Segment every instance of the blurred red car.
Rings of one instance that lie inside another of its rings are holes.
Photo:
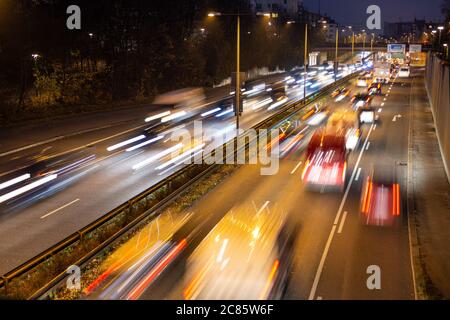
[[[392,226],[396,225],[401,213],[401,196],[399,183],[396,182],[393,174],[391,174],[386,170],[373,170],[369,176],[367,177],[362,190],[361,205],[361,216],[364,224],[368,225],[383,226]]]

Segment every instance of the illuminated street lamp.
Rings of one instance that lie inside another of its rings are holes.
[[[443,26],[439,26],[438,28],[439,32],[439,49],[441,46],[441,35],[442,31],[444,28]]]
[[[245,14],[225,14],[218,12],[211,12],[206,15],[211,18],[218,16],[236,16],[237,29],[236,34],[236,76],[235,81],[236,79],[235,88],[235,104],[236,124],[237,136],[239,133],[239,118],[241,110],[240,105],[241,107],[241,88],[240,65],[240,23],[240,19],[241,15],[247,15]],[[265,17],[271,18],[273,14],[269,13],[264,13],[258,12],[257,15],[259,16],[261,15]]]
[[[355,49],[354,51],[355,47],[355,34],[356,33],[352,32],[352,64],[354,64],[354,53]]]

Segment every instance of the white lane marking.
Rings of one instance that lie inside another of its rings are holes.
[[[317,300],[322,300],[322,298],[323,297],[319,296],[318,295]]]
[[[294,174],[301,165],[302,163],[302,161],[300,161],[290,173],[290,174]]]
[[[370,142],[368,142],[368,144],[366,146],[365,150],[368,150],[370,145]]]
[[[351,176],[350,181],[345,192],[339,208],[337,214],[331,230],[323,253],[317,270],[315,276],[308,300],[313,300],[319,283],[325,261],[328,254],[329,247],[335,232],[337,223],[349,193],[354,178],[356,174],[357,167],[358,167],[365,149],[365,145],[366,145],[373,129],[373,124],[369,131],[360,153]]]
[[[385,99],[384,97],[383,101],[387,101],[386,97]]]
[[[56,137],[29,145],[19,148],[5,152],[0,154],[0,157],[26,150],[35,147],[57,141],[62,139],[71,137],[95,131],[98,131],[116,126],[121,124],[110,124],[112,125],[107,125],[99,127],[89,129],[65,135],[56,136]],[[99,143],[129,132],[146,126],[149,124],[144,124],[119,133],[106,138],[95,141],[86,145],[87,146],[93,144]],[[86,146],[80,147],[66,152],[77,150]]]
[[[260,208],[256,214],[257,215],[258,215],[267,207],[270,202],[271,201],[266,201],[262,207]]]
[[[79,147],[56,154],[52,155],[47,159],[52,159],[56,157],[81,150],[88,147],[89,146],[97,144],[111,139],[119,136],[146,126],[148,124],[144,125],[143,125],[127,130],[105,138],[97,140]],[[21,167],[0,174],[0,177],[10,173],[15,172],[19,170],[27,168],[29,165]],[[1,158],[3,154],[0,154]]]
[[[378,111],[378,113],[381,113],[382,112],[382,108],[379,108]]]
[[[327,255],[333,238],[335,233],[336,227],[336,225],[333,225],[326,244],[317,270],[315,280],[314,278],[313,286],[310,293],[308,300],[313,300],[314,298],[315,293],[317,289],[318,284]]]
[[[49,216],[69,206],[79,201],[80,199],[78,198],[74,200],[54,210],[40,217],[42,219],[44,219]]]
[[[126,161],[143,153],[144,153],[144,150],[141,150],[141,151],[135,154],[130,155],[132,156],[127,156],[126,158],[122,159],[117,162],[113,164],[115,166],[121,163],[126,162]]]
[[[361,167],[359,167],[355,178],[355,181],[358,181],[361,171]]]
[[[411,84],[410,95],[410,107],[408,135],[408,155],[407,178],[407,184],[406,184],[408,195],[411,190],[410,184],[412,180],[412,165],[413,167],[411,150],[413,150],[412,145],[412,122],[414,118],[414,109],[412,104],[414,81],[416,79],[413,79]],[[411,208],[410,207],[410,198],[407,202],[407,216],[409,248],[410,259],[410,263],[412,274],[412,280],[413,284],[414,296],[415,300],[418,300],[417,288],[416,279],[416,275],[414,265],[412,249],[411,221],[410,212]]]
[[[57,136],[57,137],[36,143],[19,148],[8,151],[0,154],[0,157],[2,157],[19,152],[25,150],[35,147],[53,142],[61,139],[65,137],[63,136]]]
[[[342,218],[337,232],[338,234],[342,233],[342,231],[347,215],[347,211],[344,211],[343,217]]]
[[[383,101],[381,104],[381,107],[384,107],[385,103]]]
[[[384,95],[387,97],[389,97],[389,94]]]
[[[24,146],[19,148],[2,153],[0,153],[0,157],[19,152],[27,149],[46,144],[59,140],[95,131],[98,131],[116,126],[124,124],[120,122],[119,123],[115,123],[98,127],[88,129],[72,133],[65,135],[61,135],[42,141],[29,145]],[[96,144],[116,137],[141,128],[149,125],[147,123],[127,130],[111,136],[87,144],[87,145],[83,146],[67,151],[68,152],[79,150],[93,144]],[[215,104],[221,100],[216,100],[211,102],[203,104],[200,108],[205,106]],[[125,122],[139,120],[137,119],[126,120]]]

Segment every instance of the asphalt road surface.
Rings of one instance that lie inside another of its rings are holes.
[[[143,121],[146,116],[162,113],[163,109],[153,110],[149,113],[149,108],[143,108],[130,115],[129,111],[118,111],[112,114],[110,124],[94,127],[102,122],[99,114],[90,118],[82,116],[72,123],[67,120],[63,120],[69,134],[62,135],[64,127],[47,128],[50,132],[42,133],[32,126],[27,129],[16,129],[8,133],[2,133],[3,139],[0,157],[1,181],[27,173],[31,164],[57,156],[65,157],[69,153],[72,157],[72,162],[84,161],[70,172],[59,175],[56,179],[37,192],[1,204],[0,227],[0,274],[3,274],[93,221],[174,172],[181,167],[168,164],[171,156],[162,154],[177,143],[169,140],[170,133],[166,132],[164,138],[142,148],[126,151],[128,147],[135,145],[142,140],[109,152],[107,148],[131,138],[139,136],[148,125]],[[241,119],[241,128],[248,128],[275,113],[277,109],[268,110],[269,104],[254,110],[250,106]],[[204,120],[203,125],[205,129],[232,131],[235,119],[230,113],[218,118],[215,113]],[[154,157],[155,161],[139,170],[133,170],[133,166]],[[205,106],[206,110],[216,107],[217,97],[209,97]],[[44,167],[32,168],[38,172],[52,169]],[[192,132],[192,124],[186,123],[186,129]],[[297,99],[301,97],[303,90],[295,93]],[[13,143],[22,147],[12,150]],[[311,91],[319,90],[321,86],[316,86]],[[33,131],[40,139],[33,138]],[[296,99],[291,94],[290,99]]]
[[[245,165],[240,168],[229,178],[191,208],[192,218],[178,233],[178,239],[189,239],[181,254],[143,292],[139,299],[182,299],[187,280],[185,276],[187,259],[198,245],[222,217],[234,208],[247,204],[257,209],[263,207],[269,211],[281,208],[289,214],[299,226],[295,248],[293,253],[294,261],[285,293],[284,299],[414,299],[414,287],[409,246],[406,200],[406,176],[409,128],[410,97],[418,93],[411,88],[412,79],[396,78],[394,83],[384,86],[383,95],[375,98],[373,104],[377,109],[380,121],[375,125],[364,125],[362,140],[357,150],[353,151],[348,160],[347,183],[343,192],[314,192],[306,189],[301,180],[305,143],[300,143],[294,152],[281,160],[278,174],[270,176],[262,176],[258,166]],[[401,212],[397,226],[368,226],[364,224],[359,214],[363,182],[370,169],[380,164],[393,168],[400,186]],[[379,284],[370,277],[374,275],[374,269]],[[349,105],[348,99],[340,104]],[[336,106],[335,102],[330,102],[330,106]],[[305,134],[306,142],[309,135]]]

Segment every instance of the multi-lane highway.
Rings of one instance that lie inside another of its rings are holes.
[[[217,223],[226,217],[244,231],[251,227],[251,217],[263,214],[278,216],[280,211],[288,215],[290,224],[295,225],[295,242],[290,254],[293,259],[282,298],[288,299],[415,299],[415,292],[410,254],[406,187],[410,122],[410,98],[421,90],[413,86],[413,79],[395,77],[390,84],[384,85],[382,95],[375,97],[372,103],[380,119],[374,124],[365,124],[359,147],[349,155],[345,189],[341,192],[317,192],[306,188],[301,178],[305,160],[305,148],[312,133],[318,127],[305,120],[280,147],[281,151],[289,149],[281,159],[279,171],[275,175],[261,176],[259,165],[244,165],[186,212],[167,221],[153,222],[145,232],[146,236],[141,235],[119,253],[119,259],[105,276],[107,280],[90,288],[93,292],[91,298],[170,299],[194,298],[204,290],[218,297],[235,298],[251,296],[247,290],[239,290],[240,282],[232,281],[219,282],[223,276],[220,270],[211,276],[208,272],[208,263],[197,273],[191,270],[192,256],[199,257],[198,246],[201,245],[203,254],[209,254],[226,268],[227,264],[234,266],[234,277],[239,277],[241,270],[248,270],[248,264],[264,264],[268,261],[258,260],[257,243],[259,229],[249,229],[248,234],[253,235],[247,243],[244,237],[239,248],[233,236],[242,235],[234,229],[234,233],[226,233],[227,228],[217,227]],[[400,188],[398,203],[400,214],[394,225],[367,225],[367,221],[360,213],[366,178],[372,170],[381,166],[390,168]],[[252,280],[265,282],[272,279],[277,270],[283,270],[283,265],[287,260],[277,260],[271,273],[251,274]],[[339,107],[351,105],[348,97],[339,103],[330,98],[327,103],[332,111]],[[163,231],[168,228],[171,232],[162,236],[154,231],[156,222]],[[227,247],[234,240],[235,249],[242,252],[241,256]],[[247,214],[248,220],[237,217],[236,212]],[[360,90],[353,85],[349,86],[353,94]],[[251,248],[250,255],[246,255],[246,247]],[[213,245],[215,241],[219,243],[215,251]],[[270,250],[272,246],[266,245],[264,250]],[[412,74],[422,78],[424,74]],[[291,144],[293,136],[297,141]]]
[[[30,180],[51,179],[40,187],[11,198],[1,198],[0,235],[0,273],[4,273],[81,228],[180,168],[177,162],[171,162],[170,155],[167,151],[176,149],[178,144],[170,140],[171,132],[166,130],[153,137],[148,135],[149,124],[144,122],[145,118],[162,114],[168,110],[161,107],[144,107],[113,112],[106,123],[101,114],[91,117],[81,116],[71,120],[63,120],[53,127],[32,126],[13,129],[4,134],[0,156],[1,182],[30,174]],[[219,98],[216,94],[207,97],[203,104],[204,111],[196,117],[202,119],[204,129],[214,129],[224,133],[233,132],[234,120],[231,112],[225,114],[221,111],[206,115],[207,111],[216,109]],[[275,112],[279,106],[262,98],[244,106],[245,110],[241,122],[241,127],[245,129],[254,125]],[[327,80],[319,81],[316,73],[311,75],[308,93],[318,90],[330,82],[331,71],[327,70]],[[303,90],[300,84],[297,89],[291,90],[288,96],[291,100],[302,98]],[[7,196],[16,190],[15,184],[1,191],[1,196]],[[116,146],[120,143],[134,138],[139,139],[127,145]],[[138,145],[157,137],[151,144],[140,147]],[[192,124],[184,121],[184,129],[192,130]],[[187,151],[198,146],[182,146]],[[139,164],[147,160],[149,164],[141,168]],[[28,179],[17,184],[26,186]]]

